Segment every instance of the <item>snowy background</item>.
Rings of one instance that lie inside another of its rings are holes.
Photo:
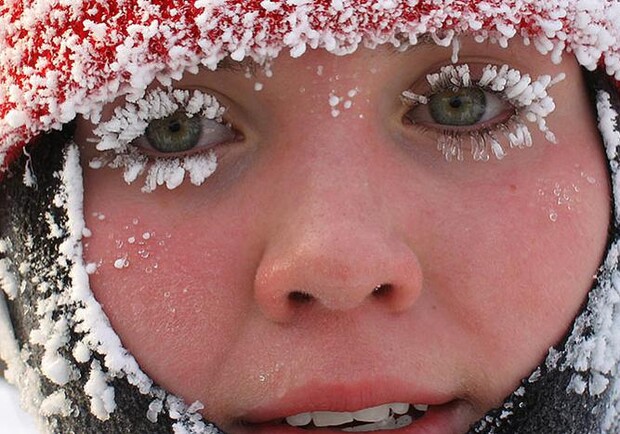
[[[0,434],[37,434],[38,432],[32,419],[29,415],[23,412],[19,405],[19,396],[15,388],[7,384],[4,380],[0,379]]]

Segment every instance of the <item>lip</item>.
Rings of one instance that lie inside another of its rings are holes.
[[[401,380],[370,381],[356,384],[311,384],[289,391],[282,397],[253,408],[239,417],[232,432],[242,434],[250,433],[263,434],[306,434],[315,432],[323,434],[338,433],[342,434],[343,431],[324,428],[313,430],[303,429],[277,423],[288,416],[311,411],[354,411],[388,403],[403,402],[414,404],[429,404],[429,409],[424,416],[409,426],[396,430],[373,431],[373,433],[398,434],[457,434],[467,431],[470,421],[466,414],[467,403],[446,394],[423,389],[418,385],[408,385]]]

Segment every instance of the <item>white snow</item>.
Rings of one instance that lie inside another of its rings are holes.
[[[0,261],[0,285],[8,297],[9,299],[13,299],[17,296],[18,290],[18,285],[16,279],[14,275],[9,268],[11,263],[8,258],[2,258]]]
[[[40,413],[45,416],[58,415],[69,416],[72,412],[71,403],[68,399],[64,390],[61,389],[54,392],[42,401],[41,406]]]
[[[92,274],[96,272],[98,267],[96,263],[90,263],[86,264],[86,271],[88,274]]]
[[[85,386],[85,391],[91,398],[91,411],[95,416],[104,421],[109,419],[111,413],[115,410],[116,406],[114,398],[114,390],[108,383],[108,378],[106,374],[104,374],[98,361],[93,361],[91,364],[90,376]]]
[[[4,434],[39,434],[33,418],[20,407],[19,402],[19,396],[16,389],[0,379],[0,419],[2,428],[0,431]]]

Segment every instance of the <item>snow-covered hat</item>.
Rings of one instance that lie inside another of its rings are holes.
[[[514,36],[522,37],[558,62],[563,52],[572,52],[583,66],[591,70],[600,66],[620,81],[620,3],[615,0],[400,0],[363,1],[345,0],[120,0],[100,1],[4,0],[0,5],[0,157],[6,165],[23,146],[41,133],[56,129],[80,115],[97,120],[103,105],[123,95],[136,100],[156,78],[163,83],[180,78],[184,71],[195,71],[202,65],[212,69],[226,56],[238,61],[248,56],[260,62],[287,49],[293,57],[302,55],[307,48],[323,48],[336,54],[344,54],[364,45],[415,43],[422,34],[431,34],[438,43],[449,44],[455,35],[465,32],[504,45]]]

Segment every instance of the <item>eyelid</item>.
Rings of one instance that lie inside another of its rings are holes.
[[[427,130],[434,130],[442,134],[465,135],[480,131],[489,131],[496,127],[500,128],[517,114],[517,108],[500,93],[480,84],[483,73],[483,67],[478,65],[476,74],[471,74],[471,68],[469,64],[445,66],[436,71],[426,75],[425,93],[421,94],[408,90],[403,93],[402,101],[409,108],[404,117],[414,124],[423,127]],[[450,125],[438,123],[432,118],[428,109],[424,110],[432,97],[447,90],[456,91],[468,88],[474,88],[483,91],[486,97],[486,113],[482,118],[472,125]],[[452,76],[441,75],[449,67],[454,68]],[[416,110],[418,114],[417,120],[407,115]]]
[[[497,94],[508,103],[514,106],[528,121],[537,123],[539,130],[545,134],[545,138],[551,142],[555,142],[555,137],[546,125],[546,117],[554,111],[555,107],[553,99],[547,94],[548,89],[566,78],[565,73],[560,73],[553,77],[549,75],[541,75],[535,80],[529,75],[507,65],[489,64],[483,67],[479,64],[473,65],[481,70],[475,74],[480,77],[474,82],[480,87]],[[454,65],[450,64],[441,67],[438,72],[431,73],[426,75],[427,91],[421,95],[416,93],[418,83],[401,94],[401,99],[405,105],[413,106],[427,103],[420,99],[426,99],[433,94],[446,89],[466,87],[472,83],[470,65],[466,64]]]

